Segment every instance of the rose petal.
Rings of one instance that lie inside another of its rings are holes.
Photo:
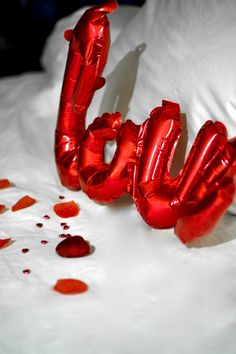
[[[0,205],[0,214],[4,212],[6,208],[5,205],[1,204]]]
[[[90,252],[90,247],[88,243],[80,236],[74,236],[66,238],[57,245],[56,250],[57,254],[63,257],[71,258],[78,257],[82,257],[88,255]]]
[[[54,285],[53,289],[58,292],[62,294],[72,295],[77,294],[79,294],[87,291],[88,289],[88,285],[82,281],[77,279],[59,279],[55,285]]]
[[[0,239],[0,249],[1,249],[9,244],[10,245],[11,238],[7,238],[5,239]]]
[[[12,185],[10,181],[7,179],[0,179],[0,189],[2,189],[10,187]]]
[[[22,273],[28,275],[31,273],[31,270],[27,268],[28,269],[24,269],[23,268]]]
[[[80,210],[78,204],[76,203],[72,200],[72,201],[61,203],[55,204],[53,207],[54,212],[60,217],[65,218],[74,217],[78,215]]]
[[[13,212],[32,206],[34,203],[35,205],[36,200],[35,199],[30,197],[30,196],[27,195],[18,200],[16,204],[11,207],[13,208],[11,208]]]

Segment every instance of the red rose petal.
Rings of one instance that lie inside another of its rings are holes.
[[[0,189],[2,189],[10,187],[12,185],[10,181],[7,179],[0,179]]]
[[[72,201],[61,203],[55,204],[53,207],[54,212],[60,217],[65,218],[74,217],[78,215],[80,210],[78,204],[76,203],[72,200]]]
[[[64,231],[65,230],[67,230],[71,227],[67,225],[63,226]]]
[[[8,245],[6,244],[9,244],[11,240],[11,238],[7,238],[5,239],[0,239],[0,249],[6,246]]]
[[[66,238],[57,245],[56,250],[57,254],[61,256],[62,257],[72,258],[77,257],[82,257],[88,255],[90,252],[90,247],[88,243],[80,236],[74,236]]]
[[[48,215],[44,215],[43,218],[47,220],[51,219],[50,218],[50,216]]]
[[[50,241],[45,240],[41,240],[41,244],[45,245],[46,244]]]
[[[33,205],[33,203],[34,205],[36,201],[35,199],[30,197],[30,196],[27,195],[18,200],[16,204],[11,207],[13,208],[11,208],[13,212],[29,207]]]
[[[58,237],[63,238],[68,238],[73,236],[70,234],[66,234],[62,233],[64,234],[59,234]]]
[[[0,214],[4,212],[6,208],[6,206],[2,204],[0,204]]]
[[[87,291],[88,289],[88,285],[82,281],[81,280],[73,279],[59,279],[55,285],[54,285],[53,289],[58,292],[62,294],[70,295],[79,294]]]
[[[22,269],[22,273],[27,275],[31,273],[31,270],[29,269],[24,269],[23,271]]]

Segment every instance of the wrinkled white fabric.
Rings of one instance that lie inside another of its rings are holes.
[[[225,216],[212,234],[186,247],[174,235],[172,230],[154,230],[145,225],[129,197],[122,198],[110,206],[97,205],[81,192],[73,192],[65,189],[60,185],[55,167],[53,153],[54,133],[66,47],[62,36],[64,29],[72,28],[81,11],[59,23],[49,40],[43,56],[45,73],[32,73],[0,81],[0,178],[9,178],[16,186],[0,191],[0,204],[4,204],[10,209],[0,215],[0,238],[11,237],[15,242],[8,247],[0,250],[0,311],[1,317],[0,352],[6,354],[77,354],[157,354],[231,354],[235,353],[236,283],[236,243],[235,234],[236,218],[229,215]],[[235,128],[233,124],[235,101],[232,91],[235,74],[231,65],[233,49],[233,35],[229,39],[230,27],[233,34],[236,27],[233,21],[234,1],[193,1],[149,1],[143,9],[121,8],[110,20],[114,36],[107,71],[107,87],[98,92],[89,111],[88,121],[92,120],[101,110],[120,109],[122,113],[137,121],[145,119],[151,109],[165,99],[178,100],[186,113],[191,137],[206,118],[219,118],[224,121],[230,130]],[[95,252],[88,257],[77,259],[64,259],[55,254],[55,247],[61,239],[57,236],[64,231],[60,225],[63,220],[53,214],[52,205],[60,201],[58,195],[64,195],[67,200],[76,200],[81,209],[78,217],[66,220],[70,226],[69,232],[74,235],[81,235],[95,246]],[[51,290],[58,278],[80,278],[89,284],[88,293],[75,296],[63,296]],[[10,207],[21,197],[27,194],[36,198],[38,203],[27,209],[12,213]],[[191,40],[200,36],[204,44],[201,57],[195,57],[194,53],[201,50],[201,42]],[[216,48],[210,47],[210,36],[217,33]],[[217,70],[217,60],[213,61],[211,66],[207,60],[208,48],[211,60],[217,57],[220,63]],[[29,275],[23,274],[22,269],[32,269]],[[51,215],[50,221],[42,219],[45,214]],[[31,250],[24,255],[21,250],[27,247]],[[210,80],[211,71],[215,74],[213,84]],[[41,245],[40,240],[48,240],[49,244]],[[42,228],[35,227],[38,222],[45,224]],[[182,44],[182,48],[176,48],[176,42]],[[222,73],[231,70],[227,77]],[[223,38],[216,31],[220,28]],[[169,52],[169,56],[164,55],[163,51]]]

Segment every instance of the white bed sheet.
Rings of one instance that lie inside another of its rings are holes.
[[[0,353],[5,354],[73,354],[77,353],[86,354],[206,354],[234,354],[236,350],[235,338],[236,320],[236,243],[235,234],[236,218],[226,215],[212,234],[188,246],[183,245],[174,235],[172,230],[153,230],[143,223],[129,197],[122,198],[110,206],[97,205],[81,192],[74,192],[64,189],[59,183],[53,156],[53,145],[60,86],[59,82],[51,81],[49,73],[27,74],[0,81],[0,178],[8,178],[14,183],[13,187],[0,191],[0,203],[5,204],[10,208],[21,196],[28,194],[38,200],[32,207],[13,213],[9,210],[0,215],[0,238],[11,237],[15,242],[8,247],[0,250],[0,325]],[[80,216],[68,220],[70,234],[86,237],[96,249],[90,256],[79,259],[63,259],[56,254],[55,247],[61,240],[58,236],[63,231],[59,223],[63,221],[53,213],[52,206],[59,201],[58,195],[64,195],[67,200],[75,200],[81,208]],[[80,295],[66,296],[51,290],[58,278],[80,278],[89,285],[89,292]],[[30,268],[31,274],[22,274],[24,268]],[[50,221],[42,219],[45,214],[51,215]],[[31,250],[24,255],[21,250],[26,247]],[[45,246],[39,242],[43,239],[50,241]],[[43,228],[36,228],[37,222],[43,222]]]

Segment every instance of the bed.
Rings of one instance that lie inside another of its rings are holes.
[[[148,227],[138,214],[131,198],[127,195],[109,205],[98,205],[81,192],[70,191],[60,184],[54,160],[54,134],[62,80],[68,47],[63,38],[63,30],[74,27],[84,8],[59,21],[47,41],[41,60],[45,71],[37,73],[28,73],[0,80],[0,179],[7,178],[13,183],[10,187],[0,190],[0,203],[7,207],[0,217],[0,239],[11,238],[11,242],[0,250],[0,267],[1,271],[0,302],[1,321],[0,352],[6,354],[72,354],[76,353],[95,354],[186,354],[233,354],[236,350],[235,338],[236,320],[236,269],[235,208],[234,203],[210,235],[185,245],[174,235],[173,229],[159,230]],[[105,87],[97,92],[87,114],[87,125],[103,112],[120,111],[124,117],[139,123],[146,119],[153,108],[161,104],[162,99],[178,102],[186,118],[186,132],[183,142],[188,152],[200,127],[207,119],[220,120],[224,123],[231,138],[236,136],[236,68],[236,3],[232,0],[216,1],[148,0],[142,8],[122,7],[110,17],[112,43],[105,75],[107,82]],[[87,257],[71,259],[59,257],[55,250],[64,232],[61,218],[54,213],[53,206],[63,198],[67,201],[74,200],[80,207],[79,216],[67,220],[70,234],[83,236],[93,247],[93,252]],[[80,295],[63,295],[53,290],[54,283],[63,278],[77,278],[87,283],[90,290]],[[38,202],[28,208],[12,213],[11,208],[23,195],[29,195]],[[111,158],[115,147],[111,144],[106,148],[107,159]]]

